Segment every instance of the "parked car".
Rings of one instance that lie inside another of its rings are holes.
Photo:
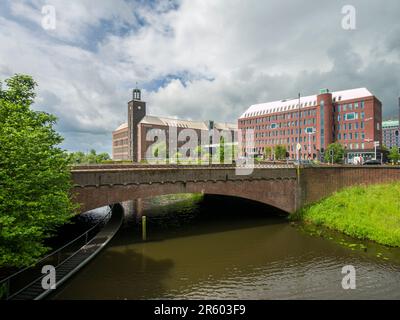
[[[301,159],[303,160],[298,161],[300,160],[296,160],[292,163],[295,165],[297,165],[301,164],[299,165],[310,166],[315,165],[315,163],[311,160],[305,160]]]
[[[362,164],[365,165],[381,165],[381,161],[380,160],[372,159],[371,160],[367,160]]]

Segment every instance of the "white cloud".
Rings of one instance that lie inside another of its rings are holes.
[[[32,0],[28,1],[9,1],[8,10],[0,15],[0,80],[16,72],[32,74],[39,83],[39,95],[36,107],[55,113],[59,118],[59,128],[67,138],[66,147],[85,150],[96,144],[100,151],[111,151],[111,131],[126,119],[126,104],[130,97],[130,91],[136,81],[148,88],[143,95],[152,114],[198,119],[213,119],[223,121],[233,121],[251,104],[268,100],[292,97],[299,91],[311,95],[323,86],[336,90],[352,87],[366,86],[384,101],[384,116],[393,115],[400,84],[400,44],[397,36],[400,25],[397,15],[400,8],[398,1],[386,1],[384,7],[379,0],[352,0],[357,12],[357,30],[348,32],[341,28],[341,8],[345,1],[327,2],[315,7],[315,2],[302,0],[283,1],[233,0],[228,3],[222,0],[140,1],[93,1]],[[53,4],[57,11],[57,30],[47,31],[40,28],[41,8],[44,4]]]

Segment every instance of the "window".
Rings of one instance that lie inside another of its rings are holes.
[[[358,109],[359,105],[358,103],[354,103],[354,109]]]
[[[352,104],[349,104],[348,107],[351,112],[352,109]]]
[[[347,109],[347,105],[345,103],[343,106],[343,111],[346,111]]]
[[[363,112],[361,112],[361,119],[364,119],[365,117],[365,113]]]
[[[361,108],[363,111],[364,107],[364,101],[361,101]]]
[[[340,112],[341,110],[341,105],[338,105],[337,111]]]
[[[348,120],[354,120],[355,118],[355,114],[353,111],[352,113],[348,113],[344,115],[344,120],[350,121]]]

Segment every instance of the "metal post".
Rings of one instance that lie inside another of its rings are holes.
[[[146,231],[146,216],[142,216],[142,240],[145,241],[146,241],[147,236]]]

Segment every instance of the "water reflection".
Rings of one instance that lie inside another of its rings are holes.
[[[175,299],[188,298],[203,299],[207,298],[224,299],[347,299],[400,298],[400,250],[392,248],[383,248],[391,253],[391,261],[379,259],[372,250],[353,250],[331,239],[311,235],[299,227],[288,223],[283,213],[266,206],[241,199],[218,196],[206,196],[197,195],[189,197],[166,197],[133,201],[124,204],[126,211],[125,225],[107,248],[53,297],[57,299],[157,299],[162,298]],[[343,290],[341,286],[342,277],[341,270],[343,265],[353,264],[357,271],[357,290]],[[146,215],[148,221],[147,242],[141,241],[141,215]]]

